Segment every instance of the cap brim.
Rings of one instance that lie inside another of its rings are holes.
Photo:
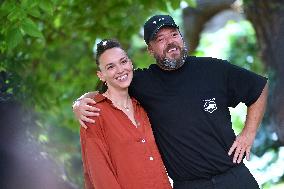
[[[175,24],[169,23],[165,23],[156,28],[152,34],[149,39],[149,42],[153,39],[159,30],[164,27],[171,27],[179,29],[179,27]]]

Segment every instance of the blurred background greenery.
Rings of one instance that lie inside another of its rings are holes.
[[[82,94],[88,91],[96,90],[98,83],[93,55],[96,42],[104,38],[117,38],[127,50],[136,67],[147,67],[154,61],[147,53],[143,37],[142,27],[145,20],[150,16],[157,13],[171,14],[180,26],[185,39],[189,43],[190,54],[198,56],[208,56],[228,60],[232,63],[261,74],[269,78],[270,86],[270,95],[266,114],[257,136],[253,150],[252,161],[246,162],[262,188],[284,188],[284,147],[284,109],[284,93],[280,83],[284,82],[283,48],[284,24],[284,2],[280,0],[273,0],[268,2],[253,0],[218,0],[214,1],[202,0],[177,0],[173,1],[165,0],[152,1],[148,0],[109,0],[101,1],[87,0],[83,1],[69,0],[0,0],[0,80],[1,92],[0,100],[1,104],[12,101],[18,103],[15,108],[23,109],[25,113],[22,117],[15,118],[11,113],[11,119],[20,119],[23,129],[21,134],[28,140],[33,140],[36,144],[40,144],[40,150],[34,152],[40,156],[45,155],[60,170],[54,174],[65,182],[72,183],[73,188],[82,188],[83,176],[80,150],[79,125],[74,118],[71,107],[73,101]],[[245,106],[241,104],[231,111],[234,130],[238,133],[243,126],[246,112]],[[1,134],[5,135],[6,129],[12,129],[13,125],[7,125],[1,122]]]

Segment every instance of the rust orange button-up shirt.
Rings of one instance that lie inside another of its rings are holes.
[[[86,130],[81,128],[80,132],[82,149],[82,154],[85,182],[85,188],[90,189],[170,189],[171,187],[162,161],[156,145],[150,124],[146,113],[136,100],[132,99],[135,117],[138,126],[136,128],[124,112],[116,108],[109,99],[100,94],[95,97],[96,107],[101,108],[100,116],[91,118],[96,121],[94,125],[87,123],[88,129]]]

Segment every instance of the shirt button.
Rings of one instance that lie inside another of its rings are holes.
[[[147,141],[144,139],[142,139],[141,142],[144,143]]]
[[[151,161],[154,160],[154,159],[151,155],[149,158]]]

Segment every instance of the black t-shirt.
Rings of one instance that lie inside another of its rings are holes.
[[[136,70],[134,74],[134,78],[130,87],[130,94],[136,98],[142,105],[147,112],[150,119],[157,144],[170,177],[174,180],[190,180],[204,178],[209,178],[224,171],[233,166],[232,158],[227,155],[229,149],[234,141],[235,137],[232,127],[230,112],[228,107],[235,107],[238,103],[242,102],[249,106],[257,100],[261,93],[266,83],[266,79],[263,77],[222,60],[211,58],[188,57],[184,65],[176,71],[163,71],[156,65],[151,65],[148,69]]]

